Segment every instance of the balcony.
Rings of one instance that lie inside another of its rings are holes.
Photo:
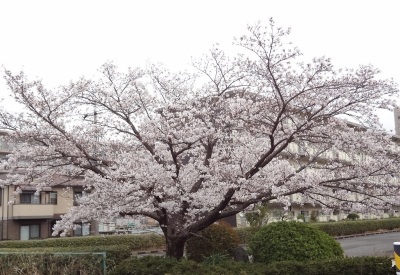
[[[12,215],[13,219],[52,219],[54,215],[54,209],[55,205],[49,204],[17,204],[12,206]]]

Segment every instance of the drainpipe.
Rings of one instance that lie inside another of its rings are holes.
[[[2,189],[2,194],[1,192],[2,198],[2,214],[1,212],[2,218],[1,234],[1,240],[5,239],[3,238],[4,230],[4,210],[5,206],[4,201],[5,201],[4,198],[5,191],[3,187]]]

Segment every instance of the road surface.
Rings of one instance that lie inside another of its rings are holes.
[[[389,233],[372,235],[342,239],[337,240],[341,245],[344,251],[346,256],[374,256],[393,255],[393,242],[400,242],[400,232],[395,232],[393,233]]]

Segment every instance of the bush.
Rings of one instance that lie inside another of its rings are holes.
[[[179,261],[172,258],[164,258],[148,256],[143,258],[131,258],[121,262],[109,275],[116,275],[149,274],[153,275],[170,274],[183,274],[200,275],[207,274],[211,275],[234,274],[243,274],[241,275],[254,274],[282,275],[291,274],[326,275],[347,274],[352,275],[363,274],[386,275],[395,273],[391,267],[391,260],[386,257],[363,257],[335,259],[320,261],[303,262],[291,261],[275,262],[268,265],[257,263],[248,263],[228,261],[213,265],[197,263],[193,261],[183,259]]]
[[[254,206],[253,211],[247,212],[245,213],[245,217],[247,221],[250,225],[252,227],[258,227],[264,224],[267,224],[271,214],[269,213],[268,204],[264,203],[264,204]]]
[[[113,275],[117,275],[144,274],[151,274],[158,275],[158,274],[162,275],[167,273],[177,264],[177,260],[173,258],[169,258],[150,256],[145,256],[147,257],[139,258],[133,257],[122,262],[109,274]]]
[[[250,248],[255,262],[270,263],[275,261],[294,260],[298,261],[319,260],[337,258],[343,257],[343,251],[339,244],[334,239],[323,232],[307,224],[296,222],[277,222],[266,226],[259,231],[250,242]]]
[[[349,222],[348,221],[344,221],[332,223],[318,223],[311,225],[323,231],[332,236],[339,236],[348,235],[361,234],[367,232],[371,232],[379,230],[392,230],[400,227],[400,218],[389,218],[391,219],[369,220],[361,220]]]
[[[298,214],[297,216],[297,220],[303,220],[301,221],[306,222],[306,218],[305,215],[301,214]]]
[[[56,238],[52,238],[41,240],[13,241],[4,241],[0,242],[0,249],[7,248],[52,247],[79,247],[102,246],[124,245],[129,246],[131,250],[136,250],[160,247],[165,246],[165,239],[163,236],[152,234],[147,235],[117,235],[97,236],[75,237]]]
[[[384,230],[391,230],[395,229],[400,228],[400,218],[388,218],[390,219],[368,220],[360,220],[352,222],[345,221],[335,222],[333,219],[328,222],[311,223],[311,225],[325,232],[331,236],[340,236],[347,235],[360,234],[371,231]],[[240,228],[236,229],[240,239],[240,243],[244,244],[248,244],[253,236],[262,228],[260,227],[248,227],[244,228]]]
[[[90,254],[84,255],[74,255],[68,254],[64,255],[46,254],[41,253],[39,254],[16,254],[0,255],[0,274],[44,274],[48,275],[69,274],[103,274],[102,256]]]
[[[262,227],[247,227],[243,228],[239,228],[235,229],[239,237],[239,243],[244,244],[248,244],[253,237],[261,228]]]
[[[370,274],[379,275],[396,274],[392,266],[391,259],[384,257],[356,257],[354,258],[334,259],[330,260],[320,261],[302,262],[290,261],[274,262],[267,266],[266,270],[267,270],[266,274],[271,275],[302,274],[313,275],[330,275],[345,274],[343,275]]]
[[[347,215],[347,219],[350,220],[354,221],[358,219],[359,219],[359,215],[355,213],[350,213]]]
[[[240,262],[226,261],[219,263],[212,264],[198,263],[192,260],[182,259],[179,261],[173,258],[165,258],[148,256],[141,258],[135,258],[133,257],[122,262],[111,272],[107,274],[114,275],[131,275],[136,274],[147,275],[181,274],[202,275],[206,274],[211,275],[251,274],[265,274],[266,266],[257,263],[253,264]]]
[[[201,231],[195,236],[191,237],[186,244],[186,251],[188,259],[194,260],[200,262],[205,258],[214,255],[218,254],[223,255],[233,256],[233,252],[234,248],[238,246],[239,242],[239,237],[236,232],[232,227],[225,223],[222,222],[218,224],[213,224]]]
[[[119,235],[99,236],[77,237],[55,238],[40,240],[16,241],[4,241],[0,242],[0,252],[12,252],[47,253],[51,255],[58,252],[68,253],[81,252],[106,252],[107,258],[106,262],[108,271],[112,269],[119,263],[125,259],[130,257],[133,250],[138,250],[161,247],[165,245],[165,240],[163,236],[153,234],[149,235]],[[79,263],[80,256],[71,256],[71,263],[75,262]],[[68,272],[64,274],[72,274],[75,272],[69,273]],[[86,274],[96,274],[90,272]],[[7,273],[0,273],[1,274],[9,274]]]
[[[116,246],[105,246],[83,247],[52,247],[30,248],[20,249],[22,248],[13,248],[1,249],[1,252],[21,252],[35,254],[39,257],[43,257],[42,254],[49,255],[53,257],[55,253],[65,253],[66,256],[69,256],[68,253],[71,253],[72,255],[70,255],[73,262],[79,262],[81,257],[85,258],[85,255],[74,255],[72,253],[81,252],[87,253],[100,252],[106,252],[106,261],[107,269],[110,270],[116,266],[120,262],[131,256],[131,251],[129,246],[120,245]],[[7,259],[0,257],[0,266],[2,266]],[[14,257],[21,254],[10,254],[10,257]],[[19,258],[22,262],[19,263],[20,264],[24,263],[21,259],[28,256],[24,256]],[[14,263],[18,263],[14,258]],[[91,257],[90,253],[87,257]],[[98,258],[100,256],[93,256]],[[1,274],[8,274],[6,273],[0,273]]]
[[[232,260],[228,255],[224,254],[214,254],[204,258],[202,262],[203,264],[208,265],[216,265]]]

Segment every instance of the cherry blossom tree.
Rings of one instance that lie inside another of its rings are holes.
[[[276,201],[288,209],[291,195],[300,194],[306,200],[327,209],[346,209],[357,212],[385,209],[400,202],[398,178],[399,150],[394,139],[383,130],[375,113],[378,108],[390,109],[394,107],[392,98],[398,94],[397,85],[391,81],[377,78],[378,70],[369,65],[354,69],[334,69],[329,58],[319,57],[307,62],[298,49],[287,42],[289,31],[276,27],[271,20],[269,26],[256,25],[248,28],[248,34],[234,40],[240,54],[231,57],[216,47],[201,58],[193,61],[194,71],[179,73],[173,73],[155,64],[145,69],[135,68],[122,73],[110,62],[101,67],[99,79],[82,79],[56,89],[46,89],[40,80],[31,81],[22,73],[16,75],[6,70],[5,78],[16,101],[26,108],[21,113],[12,113],[0,109],[0,120],[3,128],[11,130],[8,138],[18,144],[4,165],[10,172],[3,185],[18,185],[33,181],[38,189],[79,179],[86,187],[85,194],[55,226],[55,235],[74,227],[74,221],[98,220],[135,215],[146,216],[157,220],[166,238],[167,256],[182,258],[185,243],[193,234],[219,220],[236,214],[255,204]]]

